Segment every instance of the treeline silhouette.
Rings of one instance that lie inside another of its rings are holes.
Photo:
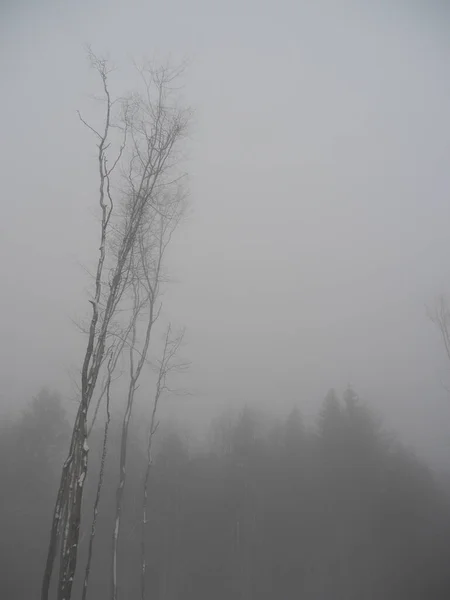
[[[450,493],[431,471],[384,430],[374,415],[349,387],[340,399],[333,390],[327,394],[314,427],[307,428],[297,408],[285,419],[270,418],[247,406],[236,415],[224,414],[213,420],[206,443],[194,448],[183,432],[168,424],[159,428],[150,480],[147,531],[147,597],[151,600],[434,600],[450,598]],[[0,598],[18,600],[39,598],[53,505],[62,461],[66,455],[70,426],[59,395],[42,390],[18,419],[0,423]],[[121,599],[140,599],[140,537],[142,517],[142,483],[146,465],[144,438],[135,426],[128,455],[124,526],[119,553],[118,579]],[[111,430],[88,597],[94,600],[107,600],[110,596],[111,549],[120,434],[118,423]],[[83,514],[79,570],[73,597],[80,597],[102,442],[101,422],[90,437],[90,462]]]

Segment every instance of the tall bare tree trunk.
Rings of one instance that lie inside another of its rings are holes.
[[[172,331],[170,323],[166,331],[164,346],[162,356],[159,365],[148,436],[147,441],[147,463],[144,475],[143,488],[142,514],[141,531],[141,600],[146,600],[146,582],[147,566],[146,557],[147,553],[146,546],[146,527],[148,520],[147,516],[148,506],[148,496],[149,480],[152,463],[152,447],[153,439],[159,424],[156,417],[159,403],[163,392],[168,391],[167,382],[167,378],[170,372],[176,370],[180,371],[187,367],[187,363],[175,362],[175,358],[177,354],[185,334],[182,332],[176,336],[172,337]]]
[[[110,393],[113,374],[127,337],[123,337],[111,353],[108,363],[107,372],[107,377],[104,388],[99,398],[99,403],[104,394],[106,394],[106,417],[105,421],[102,448],[100,467],[95,500],[94,503],[88,550],[88,556],[85,571],[82,593],[82,600],[86,600],[93,553],[93,546],[95,538],[97,521],[104,476],[106,462],[109,428],[111,419],[110,404]],[[96,414],[94,415],[90,430],[93,427]]]

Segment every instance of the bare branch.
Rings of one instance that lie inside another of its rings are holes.
[[[77,113],[80,120],[83,124],[97,136],[100,140],[101,142],[102,138],[102,135],[98,132],[82,118],[80,111],[77,110]]]
[[[427,315],[439,331],[445,350],[446,355],[449,361],[450,359],[450,310],[447,299],[443,296],[440,296],[435,302],[435,306],[431,309],[427,307]],[[442,381],[441,384],[446,391],[450,393],[450,389]]]

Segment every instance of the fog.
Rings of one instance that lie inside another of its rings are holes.
[[[102,90],[86,58],[86,44],[112,60],[111,88],[116,96],[132,91],[137,77],[131,63],[143,60],[186,62],[179,97],[195,111],[183,149],[183,167],[189,175],[189,209],[172,241],[166,263],[171,282],[164,289],[162,319],[186,330],[181,355],[192,364],[178,382],[189,394],[169,396],[162,405],[163,414],[186,426],[194,437],[209,436],[209,421],[224,411],[248,405],[282,419],[297,405],[312,432],[325,396],[331,387],[342,394],[349,384],[397,438],[434,470],[447,471],[450,448],[449,365],[439,333],[426,315],[437,296],[450,291],[449,114],[450,8],[443,2],[271,2],[140,1],[20,2],[4,1],[0,9],[2,143],[0,151],[2,194],[0,229],[0,414],[17,417],[44,385],[58,391],[69,415],[75,412],[85,340],[74,323],[90,317],[91,282],[87,273],[96,267],[98,242],[98,183],[95,140],[78,119],[77,110],[90,122],[102,121],[101,105],[92,98]]]

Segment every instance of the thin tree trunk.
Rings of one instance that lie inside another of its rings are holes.
[[[146,582],[147,570],[146,557],[146,525],[148,521],[147,511],[148,507],[148,491],[149,479],[151,468],[151,462],[148,461],[144,477],[143,496],[143,515],[141,533],[141,600],[145,600],[146,596]]]
[[[63,466],[61,479],[53,514],[49,546],[41,591],[41,596],[42,600],[46,600],[48,596],[53,568],[54,561],[56,554],[61,523],[63,520],[63,516],[65,497],[67,493],[67,481],[70,464],[73,458],[73,451],[71,451]]]
[[[111,596],[113,600],[117,600],[118,595],[117,578],[117,566],[119,534],[120,530],[123,504],[123,496],[126,479],[126,469],[127,447],[129,424],[131,415],[135,389],[135,383],[133,380],[130,385],[126,410],[122,427],[119,475],[119,484],[116,491],[116,504],[115,523],[112,541],[112,591]]]
[[[87,475],[88,457],[88,453],[86,421],[86,410],[81,410],[79,414],[78,425],[79,430],[77,436],[75,447],[74,460],[75,467],[70,474],[66,527],[63,537],[63,541],[61,549],[61,555],[60,572],[57,598],[60,600],[65,600],[71,597],[71,593],[76,566],[81,515],[82,496],[84,484]]]
[[[151,453],[153,437],[157,429],[156,414],[161,391],[161,375],[158,378],[157,386],[151,419],[149,433],[147,448],[147,463],[144,477],[143,496],[143,503],[142,508],[143,512],[141,532],[141,600],[145,600],[146,594],[146,553],[146,525],[148,520],[147,516],[148,506],[148,494],[149,480],[152,463],[152,455]]]
[[[108,377],[105,388],[106,390],[106,418],[104,428],[101,459],[99,475],[95,500],[94,504],[93,513],[88,551],[88,555],[82,593],[82,600],[86,600],[90,573],[92,560],[94,539],[95,539],[99,505],[104,478],[107,450],[109,427],[111,418],[110,409],[110,390],[112,374],[115,364],[112,367],[111,358],[108,368]]]
[[[181,364],[177,365],[173,364],[173,361],[183,340],[183,333],[172,339],[171,334],[172,331],[170,323],[166,331],[164,347],[162,356],[159,367],[149,431],[147,446],[147,463],[144,477],[143,494],[143,503],[142,507],[143,513],[141,531],[141,600],[146,600],[146,570],[147,566],[146,557],[147,553],[146,548],[146,532],[148,504],[148,493],[149,479],[152,463],[152,447],[153,437],[158,427],[158,423],[156,419],[158,406],[162,393],[168,389],[166,383],[169,372],[178,368],[181,369],[186,365]],[[164,586],[163,599],[167,591],[167,577],[165,574],[164,581]]]

